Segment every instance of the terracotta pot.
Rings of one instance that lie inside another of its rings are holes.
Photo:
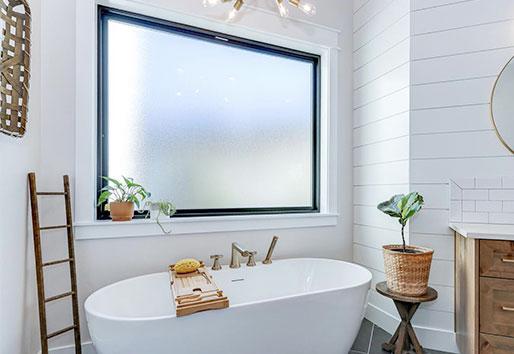
[[[421,247],[413,246],[406,246],[406,252],[403,252],[403,245],[387,245],[383,246],[384,262],[386,275],[387,285],[390,290],[400,295],[411,296],[420,296],[426,294],[428,287],[428,283],[433,253],[433,250]]]
[[[110,214],[113,221],[129,221],[133,219],[134,213],[134,202],[110,202]]]

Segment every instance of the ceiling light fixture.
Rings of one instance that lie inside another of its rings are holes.
[[[308,16],[314,16],[316,13],[316,8],[313,4],[304,2],[301,0],[275,0],[277,7],[279,13],[281,17],[288,17],[289,13],[289,10],[286,3],[297,8],[298,9]],[[220,4],[229,2],[233,4],[232,8],[228,14],[227,21],[231,21],[235,19],[239,11],[243,6],[246,0],[203,0],[203,5],[206,7],[213,7]]]

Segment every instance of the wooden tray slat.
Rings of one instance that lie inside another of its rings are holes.
[[[177,274],[174,270],[174,265],[169,266],[170,279],[175,303],[177,317],[185,316],[202,311],[229,308],[229,300],[218,287],[211,276],[208,272],[203,263],[200,268],[195,272],[184,274]]]

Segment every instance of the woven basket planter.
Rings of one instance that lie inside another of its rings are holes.
[[[31,11],[27,0],[0,0],[0,22],[2,25],[1,59],[0,78],[0,132],[15,137],[23,137],[26,131],[28,108],[30,73],[31,29]]]
[[[420,296],[426,294],[428,287],[428,283],[433,253],[433,250],[414,246],[406,246],[408,252],[402,252],[402,245],[388,245],[383,247],[384,261],[386,275],[387,285],[390,290],[400,295],[411,296]]]

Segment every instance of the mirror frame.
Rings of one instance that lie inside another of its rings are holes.
[[[514,57],[513,55],[503,67],[496,79],[492,90],[490,101],[490,117],[496,134],[498,138],[505,147],[513,154],[514,154],[514,147],[510,146],[504,139],[501,134],[497,126],[494,116],[493,108],[494,98],[498,83],[502,75],[510,64],[514,64]]]

